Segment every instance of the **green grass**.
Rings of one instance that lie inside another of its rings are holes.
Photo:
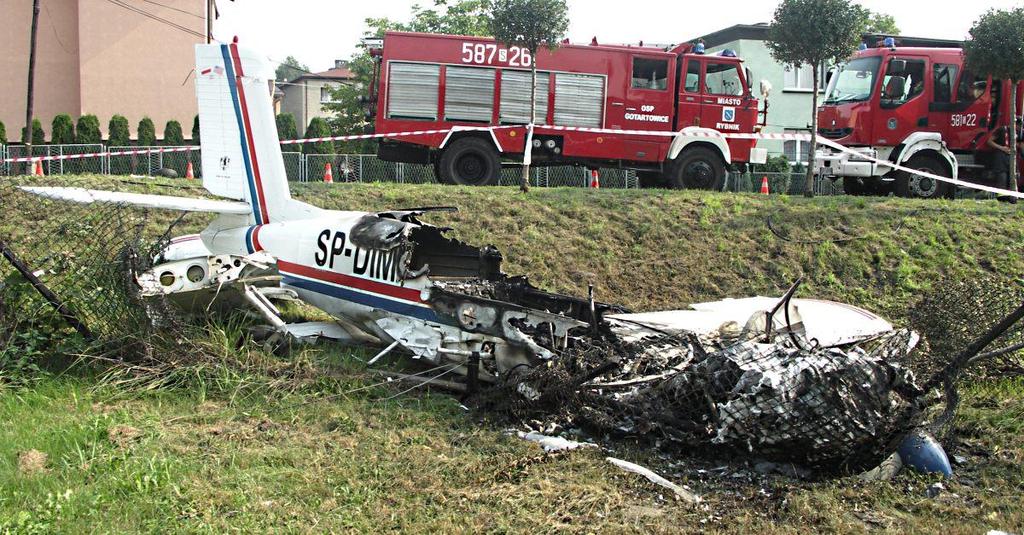
[[[239,325],[230,321],[205,336],[224,356],[260,364],[243,373],[228,365],[182,371],[176,386],[148,391],[118,389],[81,367],[18,387],[0,387],[0,443],[0,532],[239,531],[330,532],[346,531],[809,532],[863,531],[977,533],[991,529],[1024,530],[1024,381],[1004,380],[966,385],[952,453],[967,458],[939,499],[924,497],[932,479],[905,473],[892,482],[863,483],[851,478],[809,484],[775,476],[730,477],[733,471],[749,472],[738,459],[723,476],[699,473],[717,464],[683,458],[669,459],[626,443],[612,444],[613,451],[585,450],[551,456],[460,407],[458,401],[444,394],[416,392],[394,397],[401,389],[377,383],[348,352],[328,347],[302,351],[277,367],[258,351],[232,352]],[[988,201],[922,202],[894,199],[799,198],[686,192],[538,189],[524,196],[509,188],[463,188],[428,186],[313,184],[294,187],[296,197],[330,208],[378,210],[429,205],[458,205],[459,214],[430,214],[425,220],[455,228],[454,236],[477,245],[495,244],[504,252],[507,273],[526,274],[542,288],[582,295],[593,281],[600,299],[642,310],[680,307],[697,300],[781,292],[799,275],[807,278],[801,294],[847,301],[904,322],[909,302],[944,278],[995,274],[1015,282],[1024,268],[1020,251],[1024,222],[1018,210]],[[664,499],[662,489],[609,466],[606,454],[637,461],[691,487],[706,500],[696,507]],[[138,191],[198,195],[199,189],[180,190],[181,181],[120,185]],[[18,467],[19,455],[31,449],[48,455],[44,471],[27,472]],[[149,230],[156,233],[174,216],[155,213]],[[192,215],[180,231],[199,230],[207,218]],[[794,242],[781,239],[767,229],[767,217]],[[108,179],[79,177],[75,183],[93,186]],[[315,373],[328,367],[336,371],[329,379]]]

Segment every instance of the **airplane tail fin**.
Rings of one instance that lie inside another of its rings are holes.
[[[252,51],[234,44],[196,44],[196,90],[199,112],[203,186],[214,195],[244,201],[251,206],[253,225],[262,225],[287,219],[294,211],[289,189],[277,132],[271,97],[273,70],[269,62]]]

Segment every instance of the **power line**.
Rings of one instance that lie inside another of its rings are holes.
[[[142,0],[144,2],[162,7],[188,15],[198,18],[205,21],[205,17],[201,15],[193,13],[189,11],[178,8],[152,0]]]
[[[204,39],[207,37],[202,33],[198,32],[182,25],[173,22],[158,16],[136,7],[127,4],[120,0],[106,0],[110,3],[141,15],[161,23],[200,38]]]

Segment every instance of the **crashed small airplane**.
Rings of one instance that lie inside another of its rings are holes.
[[[570,355],[589,354],[592,361],[573,361],[580,380],[572,388],[604,396],[603,409],[618,407],[614,417],[602,419],[608,428],[627,434],[659,433],[684,443],[704,441],[783,457],[802,447],[812,462],[846,458],[869,441],[880,440],[881,428],[896,404],[889,393],[910,380],[881,353],[862,348],[901,333],[880,317],[852,306],[815,300],[752,298],[694,305],[690,310],[640,314],[594,300],[548,293],[501,271],[502,254],[493,247],[475,247],[447,237],[446,230],[419,221],[432,208],[378,212],[328,211],[291,198],[266,82],[273,70],[258,54],[234,44],[196,46],[196,89],[200,113],[203,185],[217,200],[52,187],[23,187],[27,191],[54,199],[83,203],[123,203],[140,207],[217,214],[202,234],[173,239],[149,272],[136,274],[142,295],[170,297],[205,307],[213,297],[241,296],[266,319],[277,337],[307,340],[322,337],[407,351],[416,358],[442,367],[468,389],[525,378],[512,393],[530,402],[544,398],[543,385],[527,380]],[[336,322],[285,324],[273,301],[296,298],[329,314]],[[905,353],[917,343],[915,336],[904,336],[897,345]]]

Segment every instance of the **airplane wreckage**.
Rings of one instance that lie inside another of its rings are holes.
[[[141,293],[207,309],[212,299],[240,298],[267,319],[269,338],[309,340],[324,338],[385,348],[375,359],[400,348],[439,373],[405,378],[479,395],[481,406],[523,417],[547,416],[613,436],[646,437],[685,451],[732,452],[829,470],[862,470],[878,465],[921,423],[925,393],[904,363],[919,341],[917,335],[864,310],[840,303],[794,298],[799,282],[780,298],[756,297],[695,304],[686,310],[638,314],[594,299],[551,294],[501,270],[502,256],[494,247],[475,247],[447,237],[447,231],[418,220],[432,208],[373,213],[325,210],[291,199],[265,80],[267,65],[255,54],[234,44],[196,46],[204,188],[227,201],[50,187],[22,187],[24,191],[65,202],[125,204],[142,207],[218,214],[202,233],[172,240],[148,271],[135,274]],[[294,298],[330,314],[336,321],[287,325],[273,302]]]

